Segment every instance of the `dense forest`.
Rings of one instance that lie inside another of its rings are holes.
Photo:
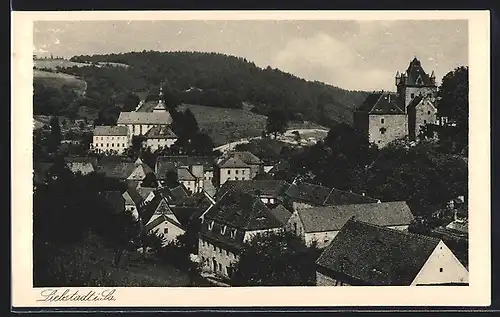
[[[99,103],[101,110],[122,104],[131,92],[149,92],[148,99],[155,99],[159,85],[163,84],[167,95],[182,103],[233,108],[243,108],[242,101],[253,104],[253,112],[266,115],[272,109],[284,109],[292,120],[307,120],[330,126],[338,122],[351,123],[351,111],[364,100],[367,92],[348,91],[318,82],[311,82],[270,67],[263,69],[245,59],[216,53],[143,51],[129,53],[72,57],[70,61],[89,63],[93,66],[58,68],[59,71],[83,78],[88,83],[86,97],[91,105],[95,101]],[[97,67],[96,62],[109,62],[126,64],[131,67]]]

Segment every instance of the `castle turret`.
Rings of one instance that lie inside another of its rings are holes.
[[[436,83],[435,78],[436,80],[435,75],[434,71],[433,70],[430,76],[430,79],[433,85],[437,84]]]
[[[400,82],[400,80],[401,80],[399,71],[398,70],[395,76],[395,82],[396,86],[398,86]]]

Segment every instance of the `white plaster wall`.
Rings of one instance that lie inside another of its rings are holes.
[[[464,266],[459,261],[448,247],[447,247],[442,240],[437,246],[414,280],[411,285],[439,284],[440,283],[468,283],[468,272]]]

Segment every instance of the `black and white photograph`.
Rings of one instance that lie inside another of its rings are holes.
[[[354,287],[401,286],[401,290],[440,286],[437,301],[450,291],[470,288],[473,274],[489,274],[468,261],[489,261],[489,244],[473,258],[470,234],[489,235],[489,205],[473,205],[488,196],[475,196],[480,188],[489,188],[489,178],[471,191],[471,155],[476,154],[475,168],[490,168],[478,155],[489,150],[489,135],[480,135],[485,115],[471,112],[489,112],[488,96],[471,97],[473,72],[476,80],[486,80],[476,52],[471,49],[472,23],[465,14],[456,18],[436,18],[375,15],[345,18],[338,14],[329,18],[233,19],[228,11],[219,18],[171,19],[127,17],[107,20],[104,12],[98,18],[60,18],[64,15],[32,20],[32,43],[23,56],[33,74],[20,94],[32,104],[12,106],[30,110],[31,133],[24,131],[30,149],[19,155],[32,162],[20,169],[28,176],[17,193],[32,204],[26,216],[32,230],[19,232],[31,245],[23,260],[32,261],[23,278],[31,277],[34,301],[55,305],[81,301],[117,301],[122,288],[138,290],[180,288],[187,294],[197,289],[252,288],[269,287],[346,292]],[[469,218],[477,217],[487,228],[469,226]],[[476,238],[474,248],[488,239]]]

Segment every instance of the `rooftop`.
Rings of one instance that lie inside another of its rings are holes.
[[[297,211],[304,226],[304,232],[316,232],[335,231],[340,230],[347,220],[354,216],[358,220],[382,226],[401,226],[408,225],[413,221],[414,217],[406,203],[402,201],[394,201],[396,202],[372,203],[348,205],[343,205],[324,207],[316,207],[300,209]]]
[[[139,124],[160,125],[168,125],[172,123],[172,119],[169,112],[121,112],[117,121],[117,125],[124,124]]]
[[[316,262],[319,267],[352,278],[361,285],[398,286],[410,285],[441,240],[434,238],[413,234],[405,233],[400,231],[349,219],[329,245],[320,256]]]
[[[123,126],[95,126],[93,134],[95,136],[127,136],[128,134],[128,128]]]

